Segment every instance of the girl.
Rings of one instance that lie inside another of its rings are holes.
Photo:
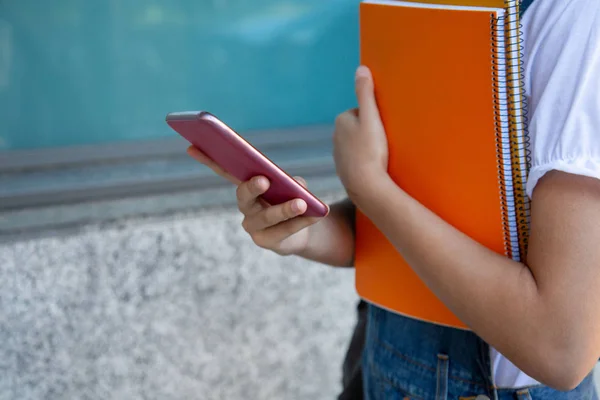
[[[529,99],[532,164],[527,189],[532,201],[530,246],[526,263],[518,263],[491,251],[457,231],[404,192],[387,175],[387,142],[375,99],[372,77],[367,67],[358,67],[356,77],[357,110],[350,110],[338,116],[334,136],[334,157],[338,174],[348,194],[348,200],[332,205],[330,215],[320,221],[302,216],[307,204],[298,199],[274,207],[263,207],[257,199],[270,185],[263,176],[239,184],[237,192],[239,208],[244,215],[243,226],[257,245],[283,255],[296,255],[331,265],[353,265],[353,207],[359,207],[390,240],[424,282],[473,332],[469,332],[424,323],[369,305],[363,364],[364,398],[371,399],[419,398],[424,399],[469,398],[490,399],[596,399],[591,373],[600,353],[600,0],[535,0],[523,17],[525,48],[525,83]],[[189,149],[191,155],[225,177],[230,178],[195,149]]]

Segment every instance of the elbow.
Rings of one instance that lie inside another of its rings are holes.
[[[589,374],[590,371],[583,372],[570,369],[568,365],[561,368],[553,368],[553,371],[546,373],[540,380],[541,383],[555,390],[565,392],[571,391],[577,388]]]
[[[565,392],[573,390],[579,386],[592,372],[598,358],[589,348],[584,349],[579,344],[578,349],[570,348],[569,351],[563,350],[557,350],[548,346],[538,349],[537,354],[536,367],[532,368],[530,376],[545,385],[556,390]],[[586,353],[581,350],[588,350]]]

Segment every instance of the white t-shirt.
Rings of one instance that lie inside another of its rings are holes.
[[[525,13],[522,20],[523,25],[525,76],[526,91],[529,99],[529,129],[531,141],[532,164],[526,192],[531,195],[536,184],[545,173],[555,170],[592,177],[600,179],[600,0],[536,0]],[[495,383],[498,387],[513,388],[538,384],[535,380],[526,375],[500,354],[492,348],[491,357]]]

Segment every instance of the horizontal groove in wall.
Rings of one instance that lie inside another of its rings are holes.
[[[86,145],[44,149],[5,151],[0,151],[0,173],[51,168],[61,168],[81,164],[128,162],[133,159],[149,159],[147,158],[179,156],[189,144],[175,133],[172,138],[91,145]],[[243,136],[256,147],[263,151],[284,147],[288,147],[326,144],[331,141],[332,126],[327,125],[313,126],[260,131],[254,131],[246,132]]]
[[[185,153],[186,142],[178,140],[141,142],[132,147],[128,144],[114,147],[110,150],[104,148],[95,155],[92,147],[75,149],[39,150],[9,155],[0,155],[0,212],[73,203],[143,196],[219,187],[229,184],[203,166],[190,159]],[[328,126],[265,132],[247,136],[254,145],[290,174],[311,177],[335,176],[335,169],[331,155],[331,143]]]

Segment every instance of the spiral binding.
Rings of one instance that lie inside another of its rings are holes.
[[[520,255],[524,258],[527,252],[529,237],[530,209],[530,203],[526,192],[527,178],[531,165],[530,138],[528,128],[527,108],[524,79],[524,50],[522,32],[522,25],[520,21],[520,0],[506,0],[506,15],[505,32],[507,48],[506,59],[508,66],[507,70],[509,78],[507,79],[509,94],[509,111],[512,164],[514,192]]]
[[[527,252],[529,232],[530,206],[526,190],[527,175],[531,165],[530,139],[528,129],[527,107],[524,86],[524,73],[522,27],[519,18],[519,0],[506,0],[505,15],[498,17],[491,13],[491,21],[493,73],[495,124],[500,193],[502,212],[502,221],[504,229],[504,245],[506,254],[517,261],[523,259]]]
[[[515,228],[511,222],[516,220],[516,210],[514,202],[514,189],[512,182],[511,159],[508,115],[510,111],[508,100],[508,87],[506,70],[507,66],[506,59],[506,49],[504,43],[504,25],[505,21],[502,17],[497,19],[494,13],[490,13],[490,31],[492,39],[492,69],[493,97],[495,124],[494,128],[497,153],[498,175],[498,183],[501,207],[501,215],[504,238],[504,254],[514,259],[519,259],[519,246]]]

